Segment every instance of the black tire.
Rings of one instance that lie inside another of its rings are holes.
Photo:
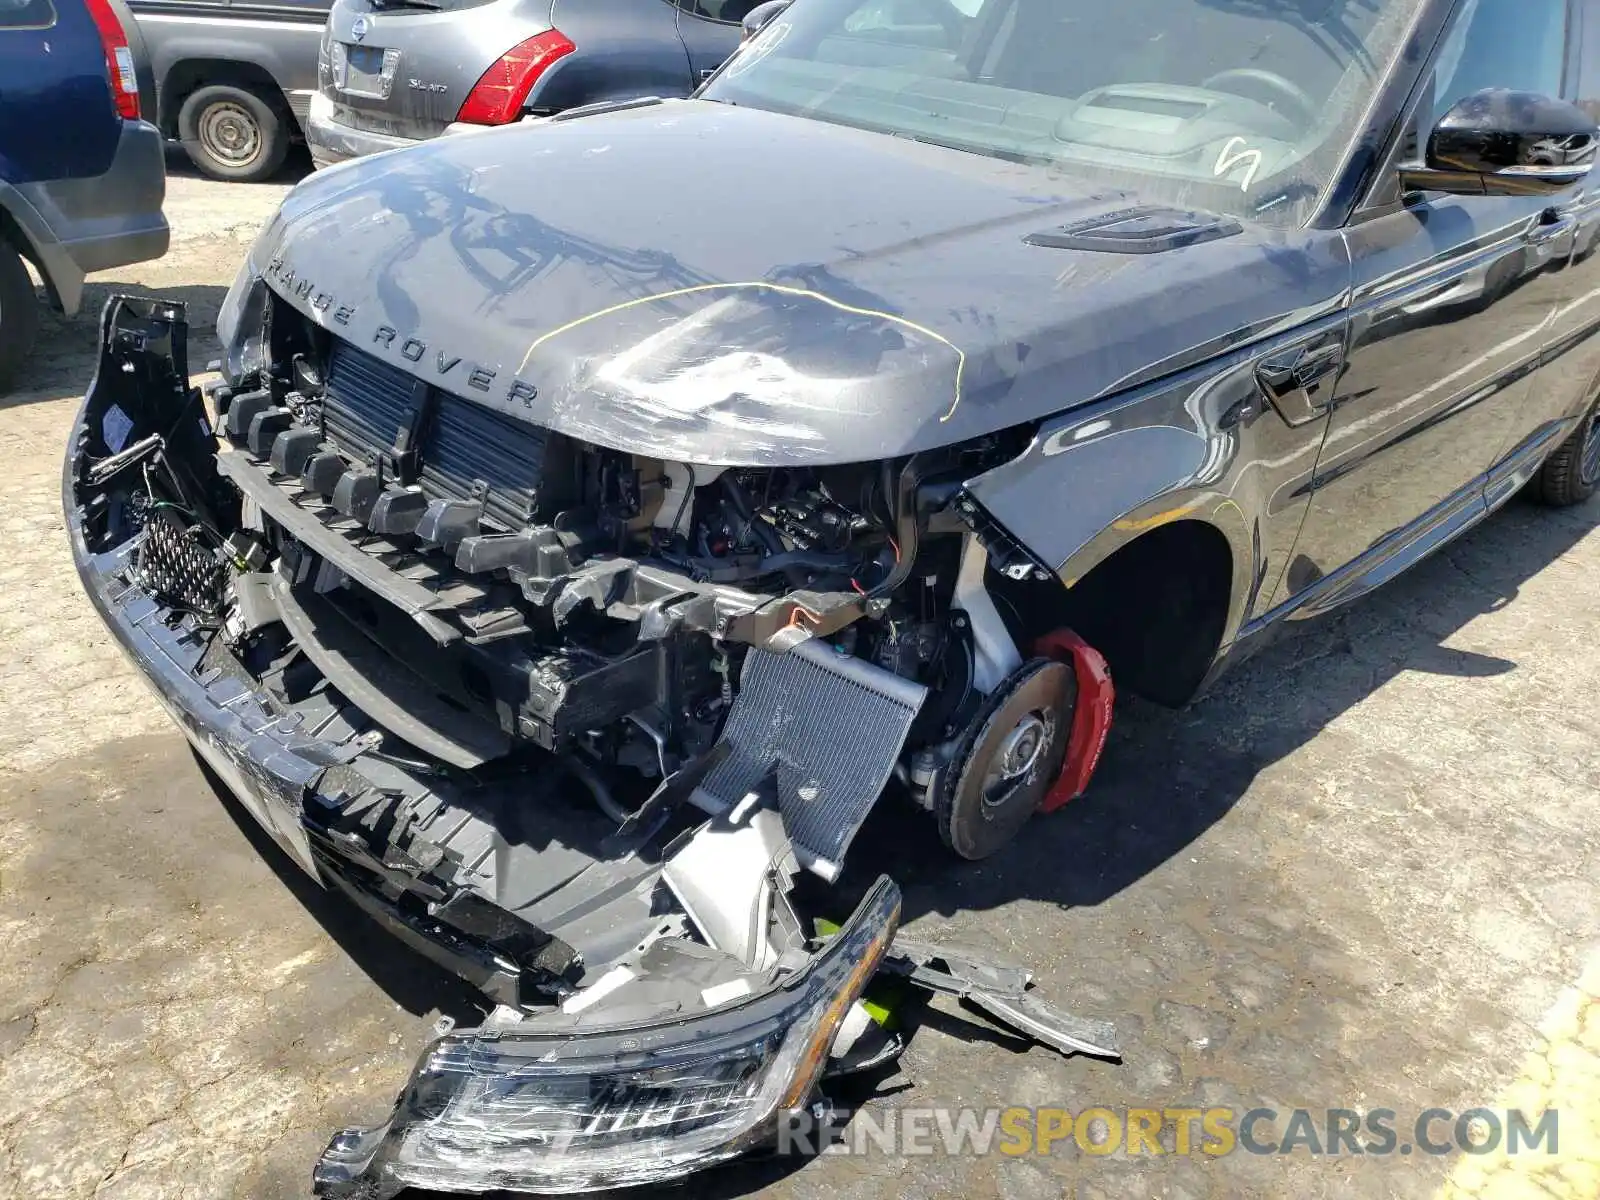
[[[1590,499],[1600,484],[1600,400],[1586,414],[1575,431],[1546,461],[1534,481],[1533,494],[1544,504],[1554,507],[1564,507],[1580,504]]]
[[[269,178],[281,168],[290,146],[289,123],[270,99],[249,88],[221,83],[200,87],[186,98],[178,115],[178,130],[182,144],[199,171],[213,179],[240,182],[257,182]]]
[[[34,285],[21,256],[10,246],[0,239],[0,394],[5,394],[35,342],[39,325],[39,305]]]
[[[1071,665],[1037,658],[1023,665],[989,696],[961,739],[935,796],[935,813],[941,838],[950,849],[963,858],[974,861],[987,858],[1011,841],[1029,821],[1059,774],[1066,753],[1077,696],[1076,680]],[[1039,716],[1048,727],[1042,748],[1030,757],[1027,771],[1004,781],[1004,796],[997,803],[985,796],[985,782],[1007,739],[1029,715]]]

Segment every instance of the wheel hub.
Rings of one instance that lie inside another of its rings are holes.
[[[1053,739],[1054,714],[1034,711],[1024,715],[1006,736],[997,749],[985,777],[982,790],[984,804],[993,806],[1004,803],[1018,783],[1026,780],[1037,764],[1043,752]]]
[[[244,166],[254,161],[261,152],[260,132],[253,117],[240,105],[228,101],[210,105],[202,115],[199,124],[200,139],[207,152],[233,166]]]
[[[1033,815],[1061,769],[1076,702],[1076,681],[1071,666],[1041,657],[1024,663],[987,696],[954,747],[950,769],[941,773],[933,791],[934,806],[945,843],[968,860],[984,859],[1012,838]]]

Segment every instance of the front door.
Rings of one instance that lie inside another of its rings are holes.
[[[1499,457],[1513,428],[1527,417],[1536,369],[1567,287],[1563,272],[1574,246],[1569,209],[1572,198],[1429,196],[1404,207],[1398,202],[1354,223],[1348,233],[1354,281],[1350,346],[1303,531],[1284,581],[1286,599],[1372,551],[1368,562],[1384,560],[1387,549],[1408,541],[1422,550],[1483,515],[1483,475]],[[1464,0],[1439,55],[1415,117],[1418,154],[1436,120],[1462,99],[1487,87],[1509,88],[1562,96],[1569,32],[1567,0]],[[1404,554],[1390,564],[1396,571],[1410,560]],[[1389,572],[1380,570],[1366,582],[1379,583]]]

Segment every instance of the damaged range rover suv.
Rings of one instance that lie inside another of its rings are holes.
[[[497,1002],[488,1024],[435,1042],[384,1127],[339,1134],[316,1170],[325,1193],[387,1196],[407,1185],[576,1191],[675,1176],[766,1143],[782,1110],[808,1101],[822,1077],[894,1052],[857,999],[875,971],[963,995],[1017,1030],[1064,1051],[1112,1052],[1110,1031],[1059,1013],[1027,991],[1027,975],[897,938],[898,893],[885,877],[835,926],[850,845],[875,804],[932,820],[956,854],[979,859],[1088,784],[1118,688],[1179,705],[1270,627],[1358,596],[1469,526],[1526,484],[1554,503],[1585,499],[1600,479],[1595,400],[1599,205],[1582,197],[1597,130],[1566,98],[1596,81],[1568,73],[1566,0],[1297,0],[1269,6],[1214,0],[802,1],[771,19],[694,100],[621,103],[343,165],[300,184],[256,242],[221,310],[222,382],[206,398],[190,383],[182,306],[119,296],[103,316],[101,361],[68,454],[64,501],[88,594],[204,756],[302,865]]]

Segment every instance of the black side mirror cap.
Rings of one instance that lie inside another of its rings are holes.
[[[789,7],[793,0],[765,0],[765,2],[757,5],[746,13],[742,20],[742,40],[748,40],[760,31],[766,25]]]
[[[1583,182],[1591,172],[1600,143],[1600,125],[1576,105],[1534,93],[1494,89],[1474,93],[1451,108],[1440,120],[1429,139],[1425,161],[1400,166],[1401,186],[1405,192],[1436,191],[1459,195],[1555,195]]]

